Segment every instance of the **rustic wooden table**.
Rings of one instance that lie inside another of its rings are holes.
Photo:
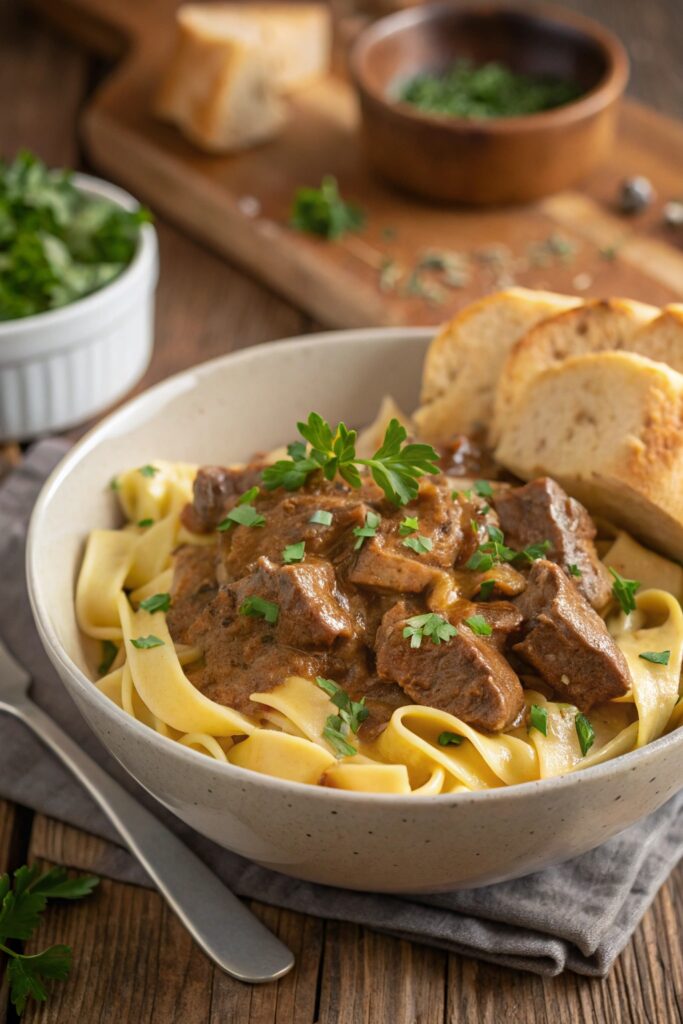
[[[672,1024],[683,1021],[683,867],[663,888],[607,980],[599,981],[568,975],[550,981],[391,939],[357,926],[324,921],[255,904],[253,909],[291,946],[297,957],[297,969],[279,984],[253,989],[215,972],[154,892],[105,880],[93,898],[82,904],[50,912],[37,940],[68,942],[75,948],[76,964],[69,982],[55,986],[45,1007],[31,1005],[23,1020],[48,1024],[128,1024],[219,1024],[431,1024],[552,1022],[556,1024]],[[185,367],[239,347],[312,329],[306,316],[165,224],[160,222],[161,267],[155,356],[141,388]],[[10,0],[0,0],[0,155],[9,155],[22,146],[35,150],[52,165],[84,166],[77,135],[78,112],[103,70]],[[570,5],[604,19],[626,39],[636,63],[631,91],[666,112],[683,116],[683,75],[680,71],[681,0],[570,0]],[[96,864],[102,841],[21,808],[0,802],[0,872],[37,859],[52,864]],[[14,1020],[5,988],[0,985],[0,1024]]]

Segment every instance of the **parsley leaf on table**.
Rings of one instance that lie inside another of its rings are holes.
[[[30,997],[42,1002],[47,998],[46,981],[63,980],[68,976],[72,959],[70,946],[54,945],[40,952],[30,955],[22,953],[7,945],[8,942],[28,940],[40,922],[49,899],[80,899],[90,894],[100,880],[93,876],[68,877],[64,868],[57,867],[43,873],[38,866],[29,867],[25,866],[14,872],[13,881],[8,874],[0,875],[0,950],[8,959],[7,971],[10,987],[10,997],[18,1015],[22,1014]]]
[[[362,227],[365,217],[363,212],[356,206],[345,201],[340,195],[337,181],[333,176],[327,175],[322,180],[320,188],[302,187],[297,190],[294,199],[291,216],[291,225],[300,231],[316,235],[329,240],[337,239],[349,231],[355,231]]]

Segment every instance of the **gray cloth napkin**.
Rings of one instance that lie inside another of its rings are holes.
[[[366,925],[391,934],[500,964],[552,976],[566,969],[593,976],[605,976],[683,851],[683,792],[656,813],[588,854],[525,878],[480,889],[423,897],[399,897],[357,893],[301,882],[267,870],[226,851],[188,828],[143,791],[106,752],[86,725],[57,678],[36,636],[25,586],[24,561],[25,534],[31,509],[45,477],[67,449],[62,442],[46,441],[35,446],[23,463],[0,486],[0,638],[33,675],[32,697],[101,765],[181,836],[236,893],[301,912]],[[83,791],[22,725],[0,714],[0,795],[117,843],[116,833]],[[144,885],[151,884],[144,872],[120,845],[106,848],[95,868],[102,875]]]

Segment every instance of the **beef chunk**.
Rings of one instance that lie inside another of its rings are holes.
[[[334,559],[340,554],[346,554],[352,548],[353,528],[364,525],[368,506],[346,488],[329,485],[314,494],[303,492],[283,496],[282,491],[264,495],[256,500],[255,507],[265,518],[265,524],[259,528],[236,526],[221,534],[219,546],[223,582],[241,578],[262,554],[273,561],[281,562],[283,549],[288,545],[305,541],[306,554]],[[319,510],[332,513],[332,522],[329,526],[310,522],[314,513]]]
[[[507,601],[492,601],[488,602],[460,602],[453,620],[458,627],[460,622],[474,615],[481,616],[492,629],[492,633],[488,636],[482,638],[495,645],[499,650],[503,650],[511,637],[519,633],[523,620],[522,612],[512,603]]]
[[[215,547],[185,545],[175,553],[173,563],[173,577],[171,589],[171,606],[167,615],[167,623],[173,639],[178,642],[186,642],[186,634],[188,629],[215,595],[218,587],[215,574]]]
[[[592,520],[583,506],[571,497],[552,479],[545,477],[533,481],[522,487],[503,492],[495,496],[494,501],[507,544],[518,551],[532,544],[548,540],[552,544],[547,557],[560,566],[569,575],[568,565],[577,565],[581,577],[570,577],[587,600],[596,608],[603,608],[610,596],[611,584],[608,572],[599,560],[593,541],[596,531]]]
[[[352,584],[407,593],[420,593],[440,577],[440,569],[451,567],[463,543],[464,533],[461,507],[451,499],[449,486],[444,482],[434,483],[430,481],[421,483],[417,499],[397,511],[384,509],[376,536],[365,541],[348,576]],[[416,552],[404,543],[411,538],[426,537],[432,546],[428,551]],[[419,525],[417,531],[410,535],[401,534],[401,524],[406,517],[417,518]]]
[[[439,578],[439,570],[426,562],[421,561],[406,549],[402,549],[397,539],[378,532],[376,537],[368,540],[362,547],[355,564],[349,573],[350,582],[362,586],[396,591],[402,593],[420,593]]]
[[[258,596],[276,604],[279,610],[275,633],[278,643],[302,648],[331,646],[338,637],[349,638],[354,635],[355,625],[347,599],[337,587],[334,570],[328,562],[313,558],[299,564],[279,566],[261,556],[250,574],[228,587],[234,594],[238,610],[247,597]]]
[[[419,648],[412,648],[402,633],[408,616],[406,606],[400,603],[385,615],[376,640],[377,670],[381,678],[396,682],[413,701],[449,712],[475,727],[492,731],[500,731],[510,726],[520,714],[524,704],[522,687],[516,674],[494,645],[475,635],[464,625],[460,623],[458,635],[437,645],[426,637]]]
[[[237,468],[214,466],[204,466],[199,469],[193,485],[193,503],[185,507],[182,514],[182,521],[188,530],[198,533],[208,533],[215,529],[238,497],[259,482],[265,463],[257,460],[243,467]]]
[[[588,711],[592,706],[622,695],[630,688],[631,679],[625,658],[609,634],[605,624],[557,565],[547,560],[537,560],[532,567],[527,588],[515,602],[523,615],[527,636],[513,648],[526,661],[532,665],[562,700],[573,704],[583,711]]]
[[[204,655],[203,666],[192,673],[192,682],[210,699],[248,714],[259,714],[263,709],[249,701],[253,692],[267,691],[282,683],[290,674],[312,678],[325,672],[324,655],[306,652],[278,643],[274,627],[260,618],[239,614],[237,598],[233,590],[223,586],[187,631],[187,641],[199,647]]]

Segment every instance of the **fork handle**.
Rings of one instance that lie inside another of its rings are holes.
[[[166,900],[200,947],[222,970],[241,981],[259,983],[275,980],[288,972],[295,962],[291,951],[273,935],[207,867],[199,858],[153,815],[132,797],[97,764],[32,701],[25,699],[19,703],[2,707],[21,719],[57,756],[85,788],[114,826],[130,851],[135,855]]]

